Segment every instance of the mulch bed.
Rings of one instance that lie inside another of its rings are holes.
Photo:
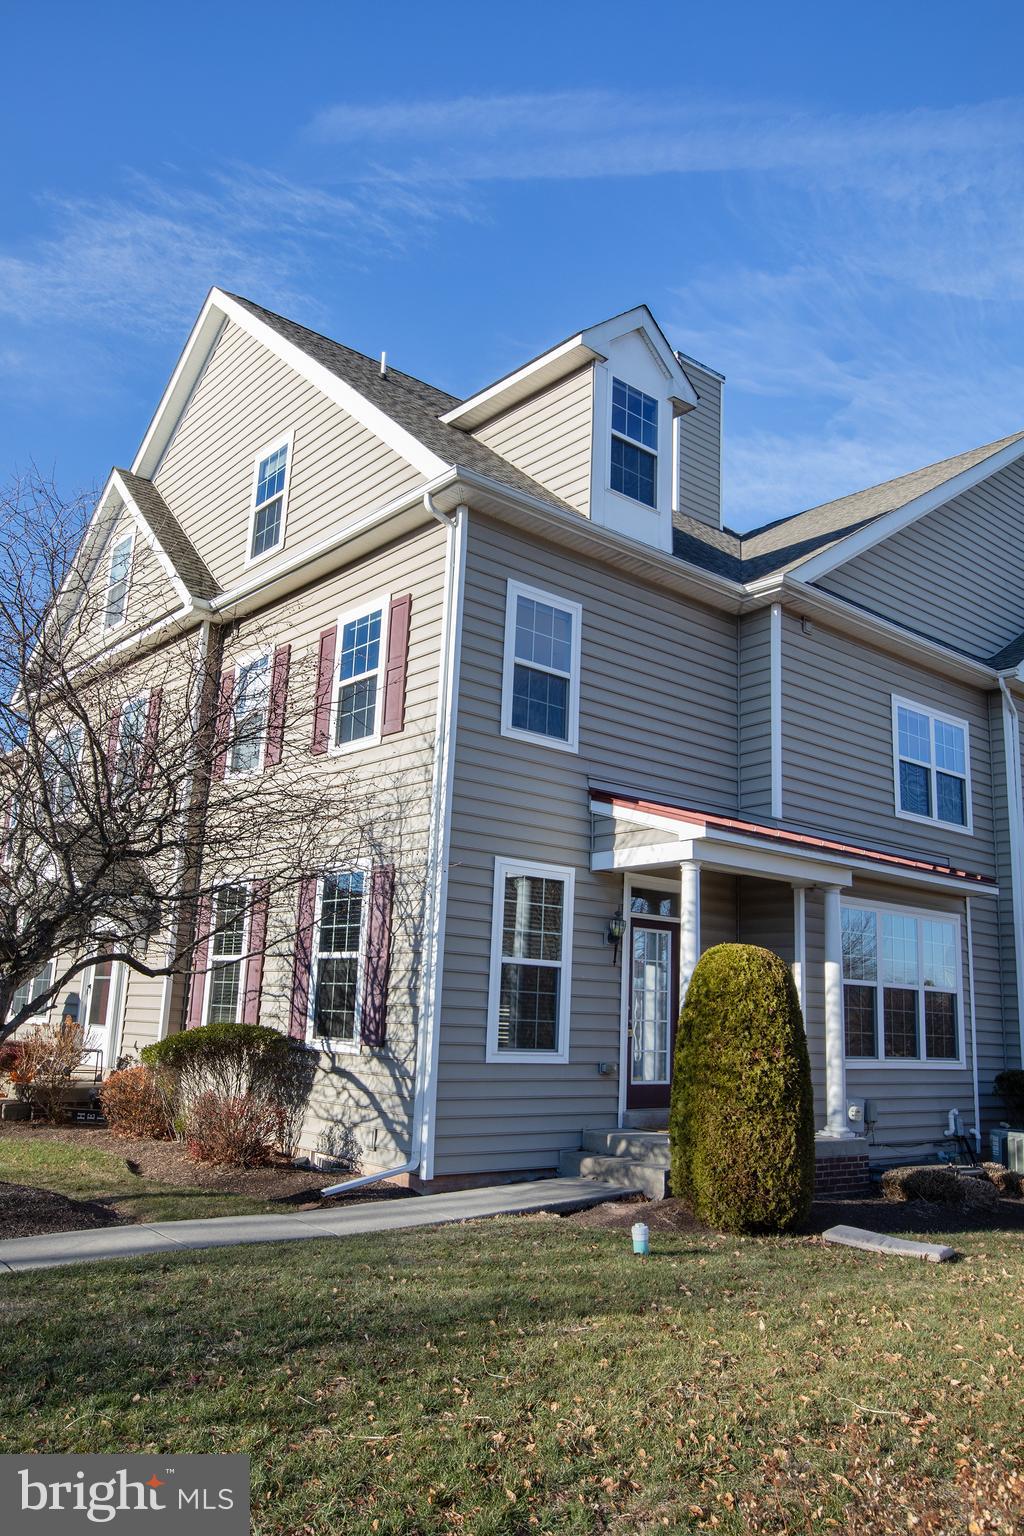
[[[877,1197],[854,1200],[815,1200],[804,1233],[818,1234],[835,1225],[855,1226],[878,1232],[896,1234],[927,1232],[957,1233],[998,1228],[1024,1231],[1024,1199],[1000,1199],[992,1214],[961,1210],[924,1201],[897,1203]],[[707,1231],[680,1199],[672,1198],[650,1203],[642,1197],[632,1197],[571,1213],[562,1219],[583,1227],[628,1230],[636,1220],[644,1221],[652,1232],[686,1233]]]
[[[47,1233],[92,1229],[122,1224],[119,1216],[106,1206],[92,1202],[77,1201],[50,1191],[0,1181],[0,1239],[16,1238]]]

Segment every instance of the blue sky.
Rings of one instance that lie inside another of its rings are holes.
[[[52,3],[4,7],[5,85],[0,112],[5,217],[0,225],[0,476],[35,460],[69,493],[102,482],[111,463],[129,463],[208,286],[219,283],[464,395],[584,325],[646,300],[675,344],[726,374],[726,517],[745,528],[1011,432],[1024,425],[1024,102],[1019,81],[1024,12],[1014,3],[809,5],[612,3],[421,4],[227,3],[166,6]]]

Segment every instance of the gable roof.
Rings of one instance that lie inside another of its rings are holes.
[[[153,482],[122,468],[115,468],[112,472],[148,528],[181,584],[192,598],[210,599],[222,590]]]
[[[575,514],[574,508],[484,444],[439,418],[459,402],[457,398],[389,365],[384,375],[379,362],[237,295],[226,296],[347,384],[396,423],[440,461],[440,468],[460,465]]]

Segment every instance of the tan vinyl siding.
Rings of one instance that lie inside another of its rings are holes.
[[[642,587],[625,577],[522,538],[473,513],[469,527],[438,1088],[437,1174],[553,1166],[559,1149],[577,1146],[581,1129],[616,1123],[617,1077],[599,1075],[598,1062],[619,1062],[621,973],[604,938],[609,917],[622,902],[622,877],[590,872],[591,838],[587,778],[645,789],[690,803],[733,806],[736,793],[735,625],[730,618]],[[570,1060],[565,1065],[484,1063],[494,859],[497,855],[573,867],[576,877]],[[532,585],[583,604],[579,756],[499,735],[506,579],[526,576]],[[709,918],[705,939],[731,935],[733,919]],[[733,896],[719,883],[717,913],[734,912]]]
[[[137,972],[129,971],[124,996],[121,1019],[121,1044],[119,1054],[136,1056],[143,1047],[161,1038],[161,1025],[164,991],[164,977],[147,977]]]
[[[408,1157],[418,1015],[424,891],[443,604],[445,535],[434,523],[242,622],[225,651],[225,665],[288,640],[292,647],[285,743],[286,758],[305,764],[311,782],[343,774],[357,797],[368,786],[377,792],[379,852],[372,862],[395,862],[396,879],[387,1035],[384,1049],[320,1054],[301,1144],[315,1150],[320,1134],[336,1123],[355,1134],[366,1168],[390,1166]],[[395,598],[407,593],[412,597],[404,731],[343,756],[309,754],[319,634],[345,611],[377,595]],[[288,1031],[292,987],[297,888],[292,884],[272,900],[260,1022]]]
[[[584,515],[589,514],[592,446],[593,372],[590,366],[518,405],[477,430],[476,437]]]
[[[806,633],[798,619],[788,613],[783,616],[782,656],[784,807],[787,824],[850,838],[871,847],[914,852],[937,862],[948,861],[982,875],[995,875],[988,699],[984,693],[825,629],[816,621]],[[937,823],[921,823],[896,816],[892,732],[892,694],[966,720],[970,729],[973,836]]]
[[[1020,535],[1024,506],[1024,462],[1018,461],[824,577],[820,584],[828,590],[942,642],[981,657],[989,657],[1018,635],[1024,625],[1024,555]]]
[[[697,407],[678,418],[679,446],[679,470],[678,507],[681,512],[713,527],[721,527],[722,381],[699,365],[687,360],[682,365],[700,398]]]
[[[255,455],[291,430],[294,435],[282,558],[312,545],[423,479],[407,462],[244,331],[230,322],[223,330],[153,480],[219,583],[228,589],[249,572],[246,560]],[[267,572],[278,557],[271,555],[250,569]]]
[[[738,634],[739,677],[739,710],[738,727],[739,749],[739,809],[745,816],[768,817],[772,812],[771,753],[771,720],[770,609],[762,608],[739,619]]]

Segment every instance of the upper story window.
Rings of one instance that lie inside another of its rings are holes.
[[[847,1060],[955,1064],[962,1060],[961,1033],[962,1025],[960,928],[957,918],[892,908],[843,905],[842,924],[845,1049]]]
[[[487,1056],[492,1061],[521,1059],[567,1061],[568,1047],[574,872],[570,869],[500,860],[496,860],[495,875]]]
[[[342,618],[339,624],[338,660],[336,664],[333,706],[334,722],[331,740],[338,751],[377,738],[379,734],[379,711],[383,654],[382,641],[387,600],[376,600],[364,609]]]
[[[257,455],[254,471],[253,497],[251,510],[249,559],[254,560],[271,553],[280,548],[283,543],[292,439],[290,433]]]
[[[572,751],[578,750],[581,605],[509,580],[507,597],[501,733]]]
[[[327,874],[320,882],[316,934],[313,952],[313,972],[310,996],[313,1036],[334,1046],[358,1046],[365,911],[364,892],[365,876],[362,871]]]
[[[896,811],[900,817],[938,823],[970,832],[972,822],[969,766],[970,760],[968,723],[895,697],[893,704],[894,757],[896,766]]]
[[[210,951],[206,1023],[234,1023],[239,1019],[242,997],[242,975],[246,930],[246,889],[238,885],[225,885],[216,890],[213,911],[213,923],[210,938]]]
[[[149,706],[149,695],[140,695],[126,703],[121,711],[118,723],[117,757],[116,772],[120,783],[133,781],[139,776],[145,744]]]
[[[611,489],[653,508],[657,505],[658,451],[658,401],[616,377],[612,381],[611,442]]]
[[[115,540],[109,562],[104,614],[104,628],[109,629],[117,627],[125,620],[131,568],[134,536],[131,532]]]
[[[69,811],[76,798],[79,768],[84,747],[85,735],[84,727],[79,723],[53,732],[47,737],[45,745],[44,777],[49,788],[51,812],[58,813]]]
[[[270,655],[262,655],[238,666],[234,691],[232,736],[227,765],[229,775],[233,777],[259,772],[262,763],[270,696]]]

